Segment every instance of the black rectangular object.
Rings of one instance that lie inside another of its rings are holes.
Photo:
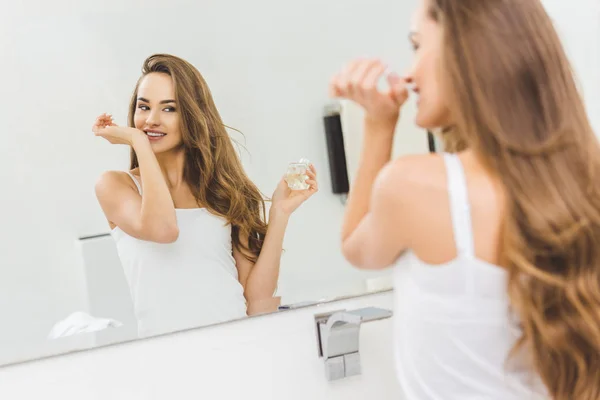
[[[325,133],[328,153],[332,190],[334,194],[345,194],[349,192],[349,183],[343,135],[341,120],[339,113],[334,113],[324,117]]]
[[[435,153],[436,151],[435,141],[433,133],[431,131],[427,131],[428,142],[429,152],[431,153]]]

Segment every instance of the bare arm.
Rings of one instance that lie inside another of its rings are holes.
[[[150,144],[144,132],[131,128],[111,126],[97,130],[96,135],[105,137],[112,143],[123,143],[130,144],[135,151],[138,158],[143,189],[142,197],[132,188],[129,182],[130,178],[121,173],[115,172],[107,172],[103,174],[96,184],[96,194],[100,204],[108,220],[130,235],[139,239],[161,243],[167,243],[175,241],[179,237],[174,205],[170,193]]]
[[[407,227],[407,213],[411,212],[411,202],[410,198],[411,188],[410,180],[406,179],[411,168],[411,158],[403,158],[390,163],[381,169],[375,179],[370,181],[365,176],[361,183],[365,194],[369,197],[364,199],[362,204],[354,203],[354,207],[346,212],[346,230],[342,242],[342,251],[345,258],[354,266],[365,269],[380,269],[390,266],[409,245],[410,231]],[[365,166],[370,163],[365,159]]]
[[[271,212],[271,216],[261,252],[255,264],[245,258],[239,250],[234,249],[234,259],[235,257],[240,282],[244,288],[244,294],[248,303],[253,304],[264,301],[269,298],[272,298],[276,290],[279,276],[281,257],[285,232],[289,220],[289,216],[282,213]],[[245,243],[247,246],[247,238],[241,238]]]
[[[358,168],[355,180],[350,191],[344,216],[342,228],[342,242],[344,242],[356,228],[368,211],[374,182],[381,169],[390,161],[393,141],[393,137],[394,125],[377,124],[365,118],[364,128],[365,132],[362,150]]]
[[[385,267],[392,262],[404,245],[396,239],[398,235],[394,233],[394,225],[400,222],[397,200],[397,183],[389,177],[394,175],[390,173],[379,176],[384,166],[390,162],[394,131],[399,117],[400,109],[408,97],[405,81],[395,74],[387,74],[389,89],[384,92],[378,90],[378,80],[385,74],[386,66],[377,60],[358,60],[352,63],[332,79],[330,90],[331,96],[349,99],[361,105],[365,111],[363,147],[356,177],[350,192],[342,229],[342,250],[346,259],[357,267],[374,269]]]
[[[277,287],[280,268],[280,263],[285,232],[291,215],[299,206],[318,191],[317,174],[315,167],[312,164],[306,172],[308,178],[306,182],[309,186],[308,190],[291,191],[283,178],[279,183],[273,195],[271,208],[269,214],[269,223],[261,251],[255,264],[249,261],[238,251],[234,249],[234,257],[236,261],[240,281],[244,288],[244,293],[249,305],[249,310],[252,305],[260,305],[261,309],[270,304],[276,304],[272,301],[268,301],[273,297]],[[247,245],[247,238],[240,238],[241,241]]]

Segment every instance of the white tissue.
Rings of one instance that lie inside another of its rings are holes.
[[[55,339],[74,335],[82,333],[96,332],[110,328],[116,328],[122,326],[123,324],[116,320],[104,318],[95,318],[83,312],[75,312],[63,320],[55,324],[48,335],[48,339]]]

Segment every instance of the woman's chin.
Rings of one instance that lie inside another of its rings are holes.
[[[418,127],[429,131],[436,132],[440,131],[444,125],[439,122],[439,118],[433,118],[425,112],[419,110],[417,114],[415,119],[415,123]]]
[[[429,119],[418,114],[416,118],[415,123],[418,127],[426,130],[433,131],[438,129],[440,128]]]

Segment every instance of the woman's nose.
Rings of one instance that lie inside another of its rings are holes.
[[[147,124],[150,125],[155,126],[159,124],[159,120],[157,115],[153,112],[150,112],[146,121]]]

